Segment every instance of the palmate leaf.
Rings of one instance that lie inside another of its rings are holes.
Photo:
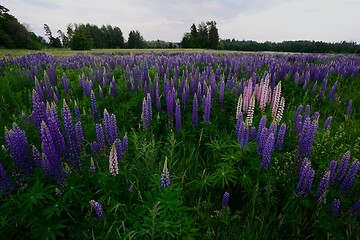
[[[225,187],[229,187],[230,182],[231,183],[235,183],[235,182],[237,178],[235,169],[233,167],[226,163],[220,163],[218,169],[211,175],[211,179],[213,183],[213,186],[224,188]]]

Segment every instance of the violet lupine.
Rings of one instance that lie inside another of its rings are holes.
[[[313,86],[312,91],[314,93],[315,93],[317,89],[317,85],[318,83],[316,80]]]
[[[205,96],[204,109],[203,107],[204,119],[204,124],[209,124],[210,122],[211,106],[211,88],[208,88],[207,95]]]
[[[39,150],[33,145],[32,148],[32,153],[34,161],[35,166],[41,166],[42,164],[42,156]]]
[[[295,191],[296,195],[300,197],[304,197],[308,195],[309,194],[311,190],[314,177],[315,173],[315,171],[311,168],[311,164],[307,158],[305,158],[302,163],[300,168],[299,177],[299,178],[296,190]]]
[[[330,90],[328,94],[328,100],[335,100],[336,96],[336,92],[338,83],[338,81],[336,81]]]
[[[342,181],[345,176],[349,165],[350,157],[350,153],[348,150],[342,157],[340,162],[336,170],[335,177],[334,176],[336,185],[339,185]]]
[[[192,113],[192,126],[198,126],[198,102],[196,93],[195,92],[193,100]]]
[[[90,172],[95,173],[96,171],[96,167],[92,156],[90,159],[90,167],[89,168]]]
[[[223,208],[228,206],[229,202],[230,194],[227,192],[226,191],[223,195],[222,200],[222,206]]]
[[[329,116],[326,120],[323,127],[325,131],[326,132],[327,132],[332,120],[332,116]]]
[[[94,142],[90,143],[91,156],[95,157],[96,156],[98,155],[100,151],[99,149],[99,145],[97,141],[92,141]]]
[[[161,112],[161,105],[160,96],[161,94],[159,84],[159,80],[157,80],[156,79],[158,79],[157,75],[156,73],[155,79],[155,93],[156,108],[158,112]]]
[[[171,90],[169,90],[166,95],[166,99],[167,113],[169,118],[173,117],[174,113],[174,97]]]
[[[325,93],[327,86],[328,81],[327,76],[323,79],[322,83],[321,92],[320,90],[319,98],[322,99]]]
[[[256,140],[256,136],[257,132],[256,133],[256,128],[257,127],[253,126],[250,128],[249,139],[249,140],[253,141]]]
[[[65,173],[61,165],[61,160],[55,148],[54,142],[52,138],[52,135],[49,129],[44,121],[42,121],[40,131],[41,140],[42,144],[42,165],[45,172],[47,176],[53,177],[56,181],[60,182],[64,179]]]
[[[179,99],[177,99],[175,109],[175,127],[177,131],[181,131],[182,127],[181,120],[181,114],[180,103]]]
[[[128,152],[128,138],[126,134],[125,134],[122,140],[122,148],[124,153]]]
[[[65,141],[60,129],[60,122],[58,116],[58,114],[55,103],[51,103],[51,107],[50,104],[47,104],[47,108],[46,112],[47,116],[47,126],[48,126],[53,137],[56,149],[60,157],[62,158],[65,156],[66,152],[66,148]]]
[[[97,106],[96,102],[96,98],[94,93],[91,89],[91,96],[90,94],[91,104],[92,114],[95,122],[97,122],[99,119],[99,115]]]
[[[243,99],[242,94],[241,94],[238,99],[237,104],[236,115],[236,119],[238,119],[238,117],[241,113],[242,115],[242,111]]]
[[[116,116],[113,114],[111,114],[110,119],[110,136],[112,141],[116,141],[114,140],[118,138],[118,132],[117,123]]]
[[[104,127],[104,132],[107,144],[110,146],[114,141],[114,139],[112,139],[111,132],[111,122],[110,115],[106,109],[104,109],[103,117]]]
[[[97,141],[99,148],[100,151],[103,152],[105,151],[105,140],[104,133],[103,129],[102,124],[98,123],[96,125],[96,133]]]
[[[284,122],[280,127],[280,128],[277,135],[276,142],[276,148],[280,151],[281,151],[283,146],[285,134],[286,132],[286,125]]]
[[[104,216],[105,215],[102,205],[98,202],[94,200],[90,200],[89,202],[91,206],[91,209],[95,211],[95,214],[98,219],[101,220]]]
[[[80,152],[78,146],[78,142],[77,144],[75,129],[74,127],[72,115],[68,106],[65,100],[64,99],[63,104],[62,114],[66,140],[71,162],[72,162],[73,166],[76,170],[79,169],[80,163]]]
[[[117,96],[118,94],[116,83],[114,78],[112,78],[112,81],[110,83],[109,95],[112,96]]]
[[[104,99],[104,94],[101,86],[99,86],[99,91],[98,89],[99,95],[99,99],[102,100]]]
[[[331,216],[334,217],[338,215],[341,204],[340,199],[334,199],[331,205],[330,210],[330,212],[329,210]]]
[[[75,131],[76,141],[78,145],[77,148],[80,150],[82,150],[84,146],[85,139],[84,137],[82,125],[81,121],[77,121],[75,125]]]
[[[249,137],[249,129],[246,123],[239,118],[237,121],[236,132],[237,137],[238,141],[239,144],[241,149],[242,149],[246,148],[248,143]]]
[[[266,140],[263,146],[262,157],[262,161],[260,165],[260,166],[262,170],[266,170],[270,164],[271,160],[271,157],[274,150],[274,133],[271,132],[267,139]]]
[[[114,142],[111,149],[109,156],[109,172],[114,176],[118,175],[118,170],[119,172],[118,165],[118,161],[116,147],[116,143]]]
[[[69,91],[69,87],[67,77],[65,73],[63,73],[62,78],[62,82],[63,88],[66,94],[68,95],[70,94]]]
[[[360,217],[360,198],[350,209],[350,214],[355,217]]]
[[[264,145],[268,136],[268,129],[265,127],[262,129],[257,141],[257,155],[260,156],[262,154]]]
[[[225,83],[225,79],[223,75],[220,80],[219,87],[219,103],[221,107],[224,107],[224,99]]]
[[[302,116],[301,114],[303,109],[303,106],[301,105],[299,105],[296,110],[295,112],[294,119],[294,120],[297,124],[298,118],[299,115]]]
[[[350,116],[350,115],[352,111],[352,104],[353,106],[352,102],[353,103],[352,99],[350,100],[349,101],[346,112],[346,116]]]
[[[117,156],[118,161],[120,161],[122,158],[123,152],[123,148],[122,143],[120,139],[116,138],[115,142],[114,140],[115,144],[115,145]]]
[[[32,113],[31,118],[34,124],[39,128],[41,127],[41,121],[46,121],[46,106],[44,102],[40,100],[38,93],[34,90],[33,89],[32,98],[32,105],[33,109]]]
[[[81,115],[80,108],[78,106],[76,100],[74,103],[74,107],[75,119],[77,120],[81,120]]]
[[[330,171],[326,171],[323,176],[320,182],[318,187],[316,197],[317,195],[318,201],[318,202],[322,204],[326,204],[326,194],[330,181],[330,175],[331,175]]]
[[[5,127],[5,141],[6,139],[7,146],[20,172],[25,174],[26,175],[32,174],[33,162],[31,151],[27,140],[25,131],[21,129],[20,128],[16,123],[13,123],[12,129],[8,130]]]
[[[306,157],[309,157],[309,153],[310,154],[313,142],[312,140],[313,130],[314,130],[312,124],[310,120],[310,118],[306,118],[302,128],[298,142],[297,155],[302,159]],[[315,128],[315,132],[316,134],[316,130]]]
[[[295,132],[296,134],[300,134],[303,127],[303,120],[302,115],[299,114],[296,119]]]
[[[310,117],[311,111],[311,109],[309,105],[306,105],[305,109],[304,118],[305,119],[309,117]]]
[[[330,173],[330,182],[332,182],[334,180],[336,167],[337,167],[337,161],[335,160],[331,160],[327,168],[327,171],[331,172]]]
[[[260,120],[258,126],[258,131],[256,139],[258,140],[261,134],[262,129],[265,127],[266,127],[267,117],[264,115]]]
[[[11,182],[6,172],[1,163],[0,164],[0,193],[3,195],[10,193],[13,189],[12,183]]]
[[[163,170],[161,174],[160,182],[160,186],[161,188],[165,188],[169,186],[171,183],[170,176],[167,164],[167,158],[166,156],[164,163]]]
[[[340,185],[340,191],[345,194],[348,193],[353,184],[356,177],[359,169],[360,163],[358,160],[354,160],[352,163],[352,165],[350,166],[348,171]]]

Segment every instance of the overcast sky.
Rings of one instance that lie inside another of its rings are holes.
[[[58,0],[0,0],[0,4],[8,8],[13,15],[22,23],[26,23],[38,35],[44,36],[43,24],[48,24],[56,37],[58,28],[65,32],[68,23],[88,23],[100,26],[108,24],[120,27],[126,40],[131,30],[138,30],[146,40],[161,40],[177,42],[181,41],[184,33],[189,31],[193,22],[197,25],[201,22],[216,20],[221,39],[255,40],[259,42],[270,41],[280,42],[286,40],[314,40],[330,42],[353,41],[360,43],[360,0],[211,0],[207,1],[203,0]]]

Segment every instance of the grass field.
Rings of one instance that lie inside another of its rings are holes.
[[[107,239],[359,239],[360,225],[360,181],[358,176],[360,151],[360,55],[344,55],[251,53],[188,49],[106,50],[79,52],[67,50],[47,50],[43,52],[0,49],[0,122],[4,127],[0,132],[0,210],[0,235],[2,239]]]

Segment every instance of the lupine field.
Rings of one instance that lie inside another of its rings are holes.
[[[209,53],[120,53],[114,54],[97,52],[88,55],[56,56],[39,53],[16,57],[9,55],[0,59],[0,138],[2,148],[0,156],[0,239],[7,239],[359,239],[360,227],[360,107],[360,55],[352,55]]]

